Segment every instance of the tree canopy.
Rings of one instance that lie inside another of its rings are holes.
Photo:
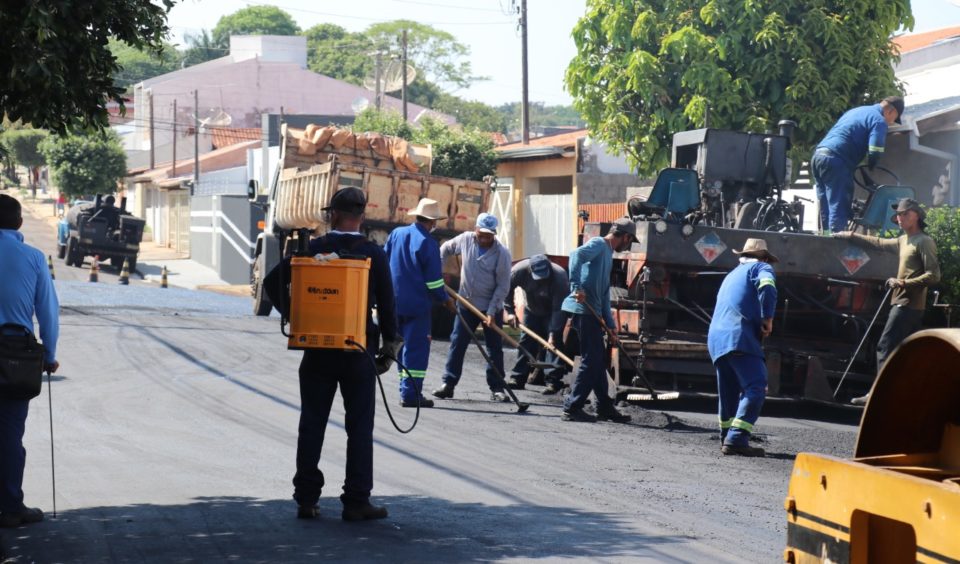
[[[759,131],[773,129],[778,119],[793,119],[799,123],[795,136],[795,151],[806,152],[845,110],[896,93],[898,87],[891,64],[898,55],[889,39],[894,31],[914,25],[909,0],[853,0],[829,4],[819,0],[709,0],[701,3],[684,0],[589,0],[586,12],[572,31],[578,52],[567,69],[566,82],[577,108],[595,135],[632,160],[640,174],[649,174],[668,164],[673,133],[705,125],[709,111],[710,127]]]
[[[137,48],[111,38],[109,42],[109,49],[115,58],[119,68],[114,74],[114,84],[125,89],[144,80],[168,73],[178,69],[182,60],[181,55],[172,44],[164,42],[161,53]]]
[[[15,162],[27,168],[34,168],[45,164],[45,158],[39,148],[40,143],[49,136],[46,130],[28,128],[6,130],[0,137],[0,142],[9,153]]]
[[[113,83],[113,76],[119,67],[108,47],[110,36],[138,48],[159,51],[168,31],[166,16],[175,0],[145,2],[134,0],[88,0],[84,1],[36,0],[29,2],[6,2],[0,12],[0,74],[0,108],[13,120],[20,119],[36,127],[61,132],[71,129],[106,126],[108,116],[106,105],[109,100],[122,101],[123,88]]]
[[[231,14],[221,17],[212,32],[212,38],[215,45],[221,48],[228,48],[230,35],[296,35],[300,33],[300,29],[290,14],[274,6],[253,5],[239,10]]]
[[[117,182],[126,175],[126,155],[116,134],[109,130],[86,135],[52,136],[41,143],[41,149],[53,174],[53,180],[60,190],[72,196],[80,196],[115,191]]]

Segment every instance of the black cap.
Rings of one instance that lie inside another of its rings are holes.
[[[358,188],[354,187],[345,187],[336,192],[332,198],[329,206],[322,208],[323,211],[335,210],[355,214],[363,214],[367,203],[365,193]]]
[[[882,101],[893,107],[897,110],[898,114],[895,120],[896,124],[901,124],[901,118],[903,114],[904,110],[904,99],[899,96],[891,96],[883,99]]]

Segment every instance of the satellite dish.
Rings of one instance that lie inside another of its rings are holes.
[[[404,65],[399,61],[395,60],[391,60],[381,69],[380,76],[380,84],[379,91],[383,93],[393,92],[401,89],[403,84],[404,72]],[[373,69],[370,74],[363,80],[363,87],[374,91],[378,90],[377,85],[376,69]],[[416,71],[409,63],[406,67],[406,81],[409,86],[416,78]]]
[[[370,103],[369,99],[365,97],[358,97],[351,102],[351,108],[354,114],[357,115],[364,111],[365,109],[369,107]]]

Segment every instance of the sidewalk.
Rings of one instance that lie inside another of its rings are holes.
[[[145,281],[160,285],[163,267],[166,266],[168,273],[168,285],[194,290],[205,290],[235,296],[250,297],[250,285],[232,285],[220,279],[216,271],[192,260],[173,249],[158,245],[151,241],[142,241],[140,247],[136,269]],[[24,209],[35,217],[47,223],[55,231],[60,220],[54,213],[54,198],[39,193],[36,200],[21,196],[17,191],[12,190],[7,192],[19,200]]]

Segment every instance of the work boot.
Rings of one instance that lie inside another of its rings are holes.
[[[514,390],[521,390],[525,389],[525,382],[521,381],[521,378],[517,376],[510,376],[507,381],[507,387]]]
[[[748,457],[763,457],[765,453],[764,449],[757,447],[752,447],[748,445],[740,446],[726,444],[723,445],[721,450],[724,455],[736,455]]]
[[[433,391],[432,394],[434,397],[442,399],[452,399],[454,396],[454,386],[445,382],[441,387]]]
[[[342,514],[342,520],[347,521],[359,521],[381,519],[388,517],[388,510],[384,507],[377,507],[368,502],[358,504],[352,503],[348,504],[344,503]]]
[[[853,405],[866,405],[870,397],[869,393],[863,396],[853,398],[849,401]]]
[[[529,385],[533,385],[540,386],[544,385],[545,381],[544,373],[542,369],[537,369],[532,372],[529,376],[526,383]]]
[[[562,383],[554,382],[549,382],[541,393],[544,395],[554,395],[563,390],[564,387]]]
[[[418,403],[418,400],[409,401],[405,400],[401,400],[400,405],[405,408],[417,408],[418,406],[421,408],[430,408],[434,407],[434,402],[431,400],[422,396],[421,396]]]
[[[503,391],[493,391],[490,397],[491,401],[496,402],[507,402],[511,401],[510,397]]]
[[[4,513],[0,514],[0,527],[5,528],[14,528],[26,524],[34,523],[42,521],[44,517],[42,510],[38,508],[30,508],[24,507],[23,510],[17,513]]]
[[[562,421],[583,422],[587,422],[591,423],[596,422],[597,418],[583,410],[583,408],[572,408],[568,409],[564,409],[562,415]]]
[[[314,504],[315,505],[298,505],[297,518],[300,519],[314,519],[319,517],[319,509],[318,505]]]
[[[631,416],[626,414],[621,413],[611,406],[610,408],[598,410],[597,417],[598,421],[610,421],[616,423],[627,423],[631,420]]]

